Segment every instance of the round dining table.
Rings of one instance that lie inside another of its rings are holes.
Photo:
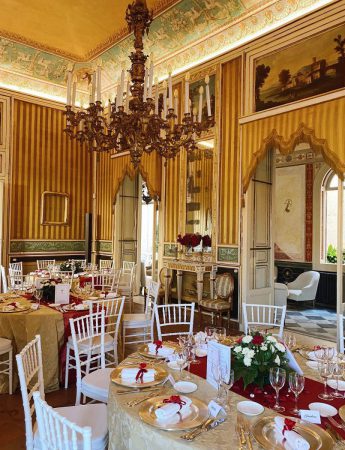
[[[216,450],[243,449],[248,447],[240,443],[240,438],[237,433],[237,420],[238,416],[245,419],[248,429],[260,417],[277,416],[276,412],[269,407],[265,407],[264,413],[259,416],[253,417],[244,416],[237,411],[237,404],[241,401],[249,399],[265,405],[265,397],[273,397],[273,391],[271,387],[264,388],[265,392],[245,396],[240,392],[229,391],[230,412],[223,423],[214,429],[204,432],[193,441],[189,442],[181,438],[185,431],[167,431],[156,428],[143,422],[138,414],[143,403],[133,407],[128,406],[128,402],[135,399],[144,399],[146,394],[142,393],[120,394],[116,393],[123,388],[111,382],[109,391],[108,408],[109,450],[191,450]],[[192,382],[196,383],[198,387],[196,391],[191,394],[185,394],[192,398],[197,398],[208,404],[210,400],[216,397],[217,391],[204,379],[206,372],[205,358],[201,358],[200,365],[194,365],[192,371],[199,373],[203,372],[202,376],[191,374]],[[315,397],[312,401],[317,401],[317,395],[322,389],[322,383],[315,384],[315,380],[318,380],[318,372],[310,368],[305,364],[306,360],[299,355],[295,354],[296,359],[304,373],[305,377],[310,379],[308,396],[305,401],[309,402],[309,396]],[[161,394],[168,398],[172,395],[183,395],[176,392],[168,380]],[[258,450],[264,448],[251,436],[252,450]],[[171,370],[164,364],[167,371],[177,380],[179,375],[177,370]],[[340,440],[327,450],[344,448]],[[345,400],[332,402],[337,407],[345,403]],[[290,393],[288,403],[293,406],[293,394]],[[339,432],[333,429],[335,442]],[[123,363],[130,361],[130,355]]]

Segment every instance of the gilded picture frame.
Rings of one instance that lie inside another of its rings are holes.
[[[69,203],[70,197],[67,193],[48,191],[44,191],[41,195],[41,225],[69,225]],[[54,202],[54,198],[58,203],[61,198],[63,205],[63,210],[59,214],[62,220],[52,220],[49,216],[49,210],[50,210],[48,202]]]

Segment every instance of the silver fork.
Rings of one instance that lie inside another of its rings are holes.
[[[180,436],[180,438],[184,439],[188,441],[194,440],[196,437],[207,429],[208,425],[214,421],[214,418],[208,418],[207,420],[203,422],[200,426],[193,430],[192,431]]]

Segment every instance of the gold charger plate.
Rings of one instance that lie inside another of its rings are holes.
[[[142,405],[139,411],[139,415],[142,421],[156,428],[168,431],[179,431],[192,429],[202,425],[209,416],[208,406],[202,401],[193,397],[189,397],[192,401],[190,408],[191,412],[185,419],[175,423],[168,424],[159,422],[154,411],[163,405],[163,400],[169,396],[165,395],[166,396],[159,396],[148,399]]]
[[[344,422],[345,420],[345,405],[344,405],[340,407],[338,413],[340,417]]]
[[[122,369],[127,368],[137,368],[139,371],[139,363],[135,364],[123,366],[119,366],[111,372],[111,380],[115,383],[121,386],[139,389],[141,388],[145,388],[158,385],[162,383],[166,378],[168,376],[168,372],[162,367],[154,366],[156,367],[150,367],[148,364],[147,368],[151,368],[155,370],[155,378],[153,381],[141,383],[133,382],[127,382],[121,378],[121,373]]]
[[[157,359],[163,359],[167,358],[165,356],[157,355],[156,355],[149,353],[149,349],[147,344],[145,344],[140,347],[139,346],[138,352],[139,354],[148,358]],[[172,348],[175,350],[179,347],[177,343],[163,342],[163,346],[165,347]]]
[[[334,445],[334,441],[330,434],[318,425],[303,422],[294,418],[290,418],[297,422],[295,426],[296,432],[302,436],[303,438],[307,440],[310,446],[310,450],[331,450]],[[284,450],[284,446],[275,438],[275,424],[273,415],[268,417],[262,417],[255,422],[252,427],[252,433],[256,440],[267,450]]]
[[[5,310],[6,305],[4,306],[0,306],[0,313],[17,313],[26,311],[30,309],[30,307],[22,306],[24,307],[19,307],[9,310]]]

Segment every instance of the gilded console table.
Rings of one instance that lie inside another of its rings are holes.
[[[214,284],[217,267],[216,265],[210,262],[200,262],[196,261],[180,260],[175,259],[173,260],[164,260],[164,267],[166,267],[165,278],[165,304],[168,304],[169,288],[170,281],[171,275],[171,271],[177,271],[177,288],[178,302],[181,303],[182,293],[182,282],[183,272],[189,272],[196,273],[197,279],[197,301],[202,300],[203,291],[204,275],[206,273],[210,273],[210,290],[211,298],[213,298],[214,290]]]

